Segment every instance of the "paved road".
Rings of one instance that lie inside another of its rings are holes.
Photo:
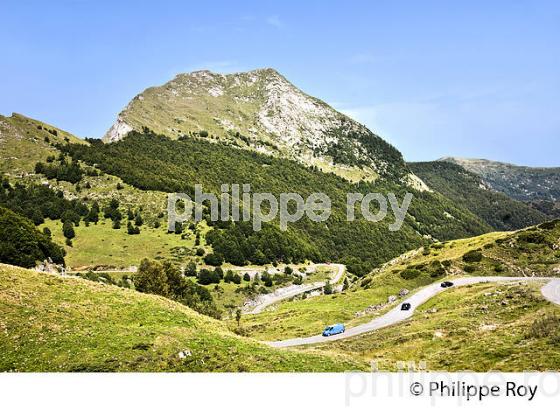
[[[284,289],[286,290],[279,289],[274,293],[268,295],[264,295],[259,302],[248,314],[256,314],[262,312],[267,307],[286,299],[292,298],[300,294],[322,288],[326,285],[326,282],[317,282],[303,285],[292,285]],[[333,275],[329,281],[331,284],[335,284],[340,281],[345,271],[345,265],[341,264],[316,264],[316,268],[323,266],[337,268],[335,275]]]
[[[305,338],[298,338],[272,342],[268,342],[269,345],[280,348],[287,347],[320,343],[331,342],[352,337],[395,324],[410,318],[413,314],[416,308],[438,294],[446,290],[440,286],[440,281],[423,288],[408,298],[402,301],[399,305],[380,317],[378,317],[367,323],[347,329],[345,333],[329,337],[325,337],[318,335]],[[551,302],[556,304],[560,304],[560,279],[554,278],[532,277],[467,277],[455,279],[453,281],[455,287],[479,283],[491,282],[532,281],[549,281],[541,290],[544,297]],[[401,311],[401,305],[406,302],[411,304],[411,309],[407,311]]]
[[[560,279],[553,279],[541,288],[541,292],[545,299],[549,300],[551,302],[560,305]]]

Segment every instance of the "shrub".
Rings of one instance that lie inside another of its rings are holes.
[[[198,274],[198,282],[202,285],[206,285],[214,283],[220,283],[220,279],[219,275],[217,275],[215,271],[211,271],[207,269],[201,269]]]
[[[262,275],[261,278],[263,282],[266,287],[271,287],[273,284],[272,275],[265,271]]]
[[[140,292],[156,294],[163,296],[168,296],[169,292],[169,286],[167,282],[167,276],[163,269],[163,267],[158,261],[151,261],[147,259],[143,259],[141,262],[137,272],[134,276],[135,289]]]
[[[536,319],[532,324],[529,330],[528,335],[529,337],[538,338],[550,337],[552,342],[555,344],[560,344],[560,318],[555,314],[549,314],[542,317]]]
[[[127,233],[130,235],[135,235],[140,233],[140,228],[137,226],[133,226],[131,222],[129,221],[127,225]]]
[[[69,222],[73,223],[77,226],[78,226],[81,218],[80,217],[74,210],[66,210],[61,216],[61,221],[64,223]]]
[[[225,283],[229,283],[233,281],[234,274],[233,273],[231,270],[227,270],[225,275],[224,277],[224,281]]]
[[[207,255],[204,258],[205,263],[212,266],[218,266],[222,265],[224,261],[223,257],[219,254],[215,253],[211,253]]]
[[[63,225],[63,233],[64,237],[70,240],[75,237],[75,232],[73,228],[73,225],[71,221],[65,221]]]
[[[175,234],[182,234],[183,230],[183,226],[182,223],[178,222],[175,222],[174,231]]]
[[[464,266],[463,270],[468,273],[474,273],[476,270],[476,266],[468,264]]]
[[[100,212],[99,206],[97,202],[94,202],[91,207],[84,219],[86,222],[90,222],[97,223],[99,219],[99,210]]]
[[[444,276],[446,273],[446,271],[444,267],[442,266],[440,266],[433,271],[432,271],[430,275],[432,278]]]
[[[471,263],[477,263],[481,261],[483,257],[482,253],[478,250],[473,250],[464,254],[462,258],[464,262]]]
[[[196,277],[197,275],[197,268],[195,263],[190,261],[185,270],[185,276],[190,277]]]
[[[556,228],[556,227],[560,225],[560,220],[556,219],[558,220],[547,221],[537,226],[540,228],[546,230],[552,230]]]
[[[39,225],[43,223],[44,223],[44,218],[41,210],[37,207],[34,208],[30,208],[27,212],[25,216],[32,220],[35,225]]]
[[[536,231],[524,231],[526,232],[521,232],[518,237],[521,242],[523,242],[535,244],[541,244],[546,242],[546,238],[544,234],[540,232]]]
[[[245,273],[243,276],[243,280],[248,282],[251,279],[249,273]]]
[[[419,270],[410,268],[403,271],[401,271],[400,275],[403,279],[408,280],[414,279],[414,278],[418,277],[421,273]]]
[[[435,260],[431,262],[429,267],[430,277],[434,278],[437,277],[444,276],[446,273],[446,271],[442,264],[439,260]]]
[[[218,279],[218,283],[220,281],[224,278],[224,273],[222,268],[220,267],[216,267],[213,272],[214,276],[214,277]]]
[[[505,267],[503,265],[499,264],[497,264],[496,266],[495,264],[494,270],[495,272],[500,273],[504,272],[505,271]]]

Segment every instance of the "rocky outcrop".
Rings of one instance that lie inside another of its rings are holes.
[[[116,121],[106,133],[103,139],[106,142],[114,142],[119,140],[125,137],[129,132],[133,130],[133,127],[129,125],[119,116]]]

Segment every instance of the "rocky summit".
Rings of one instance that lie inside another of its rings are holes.
[[[104,142],[113,142],[121,139],[132,130],[140,131],[146,127],[157,133],[173,138],[190,137],[208,139],[271,155],[292,159],[330,172],[334,172],[348,179],[374,179],[380,176],[396,176],[411,181],[400,152],[364,126],[334,109],[324,102],[301,91],[275,70],[269,68],[231,74],[218,74],[206,70],[177,75],[174,79],[161,86],[148,88],[134,98],[118,116],[117,120],[104,136]]]

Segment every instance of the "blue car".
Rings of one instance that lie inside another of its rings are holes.
[[[342,324],[334,324],[336,325],[327,326],[324,330],[322,334],[322,335],[326,337],[338,334],[344,333],[345,331],[345,326]]]

